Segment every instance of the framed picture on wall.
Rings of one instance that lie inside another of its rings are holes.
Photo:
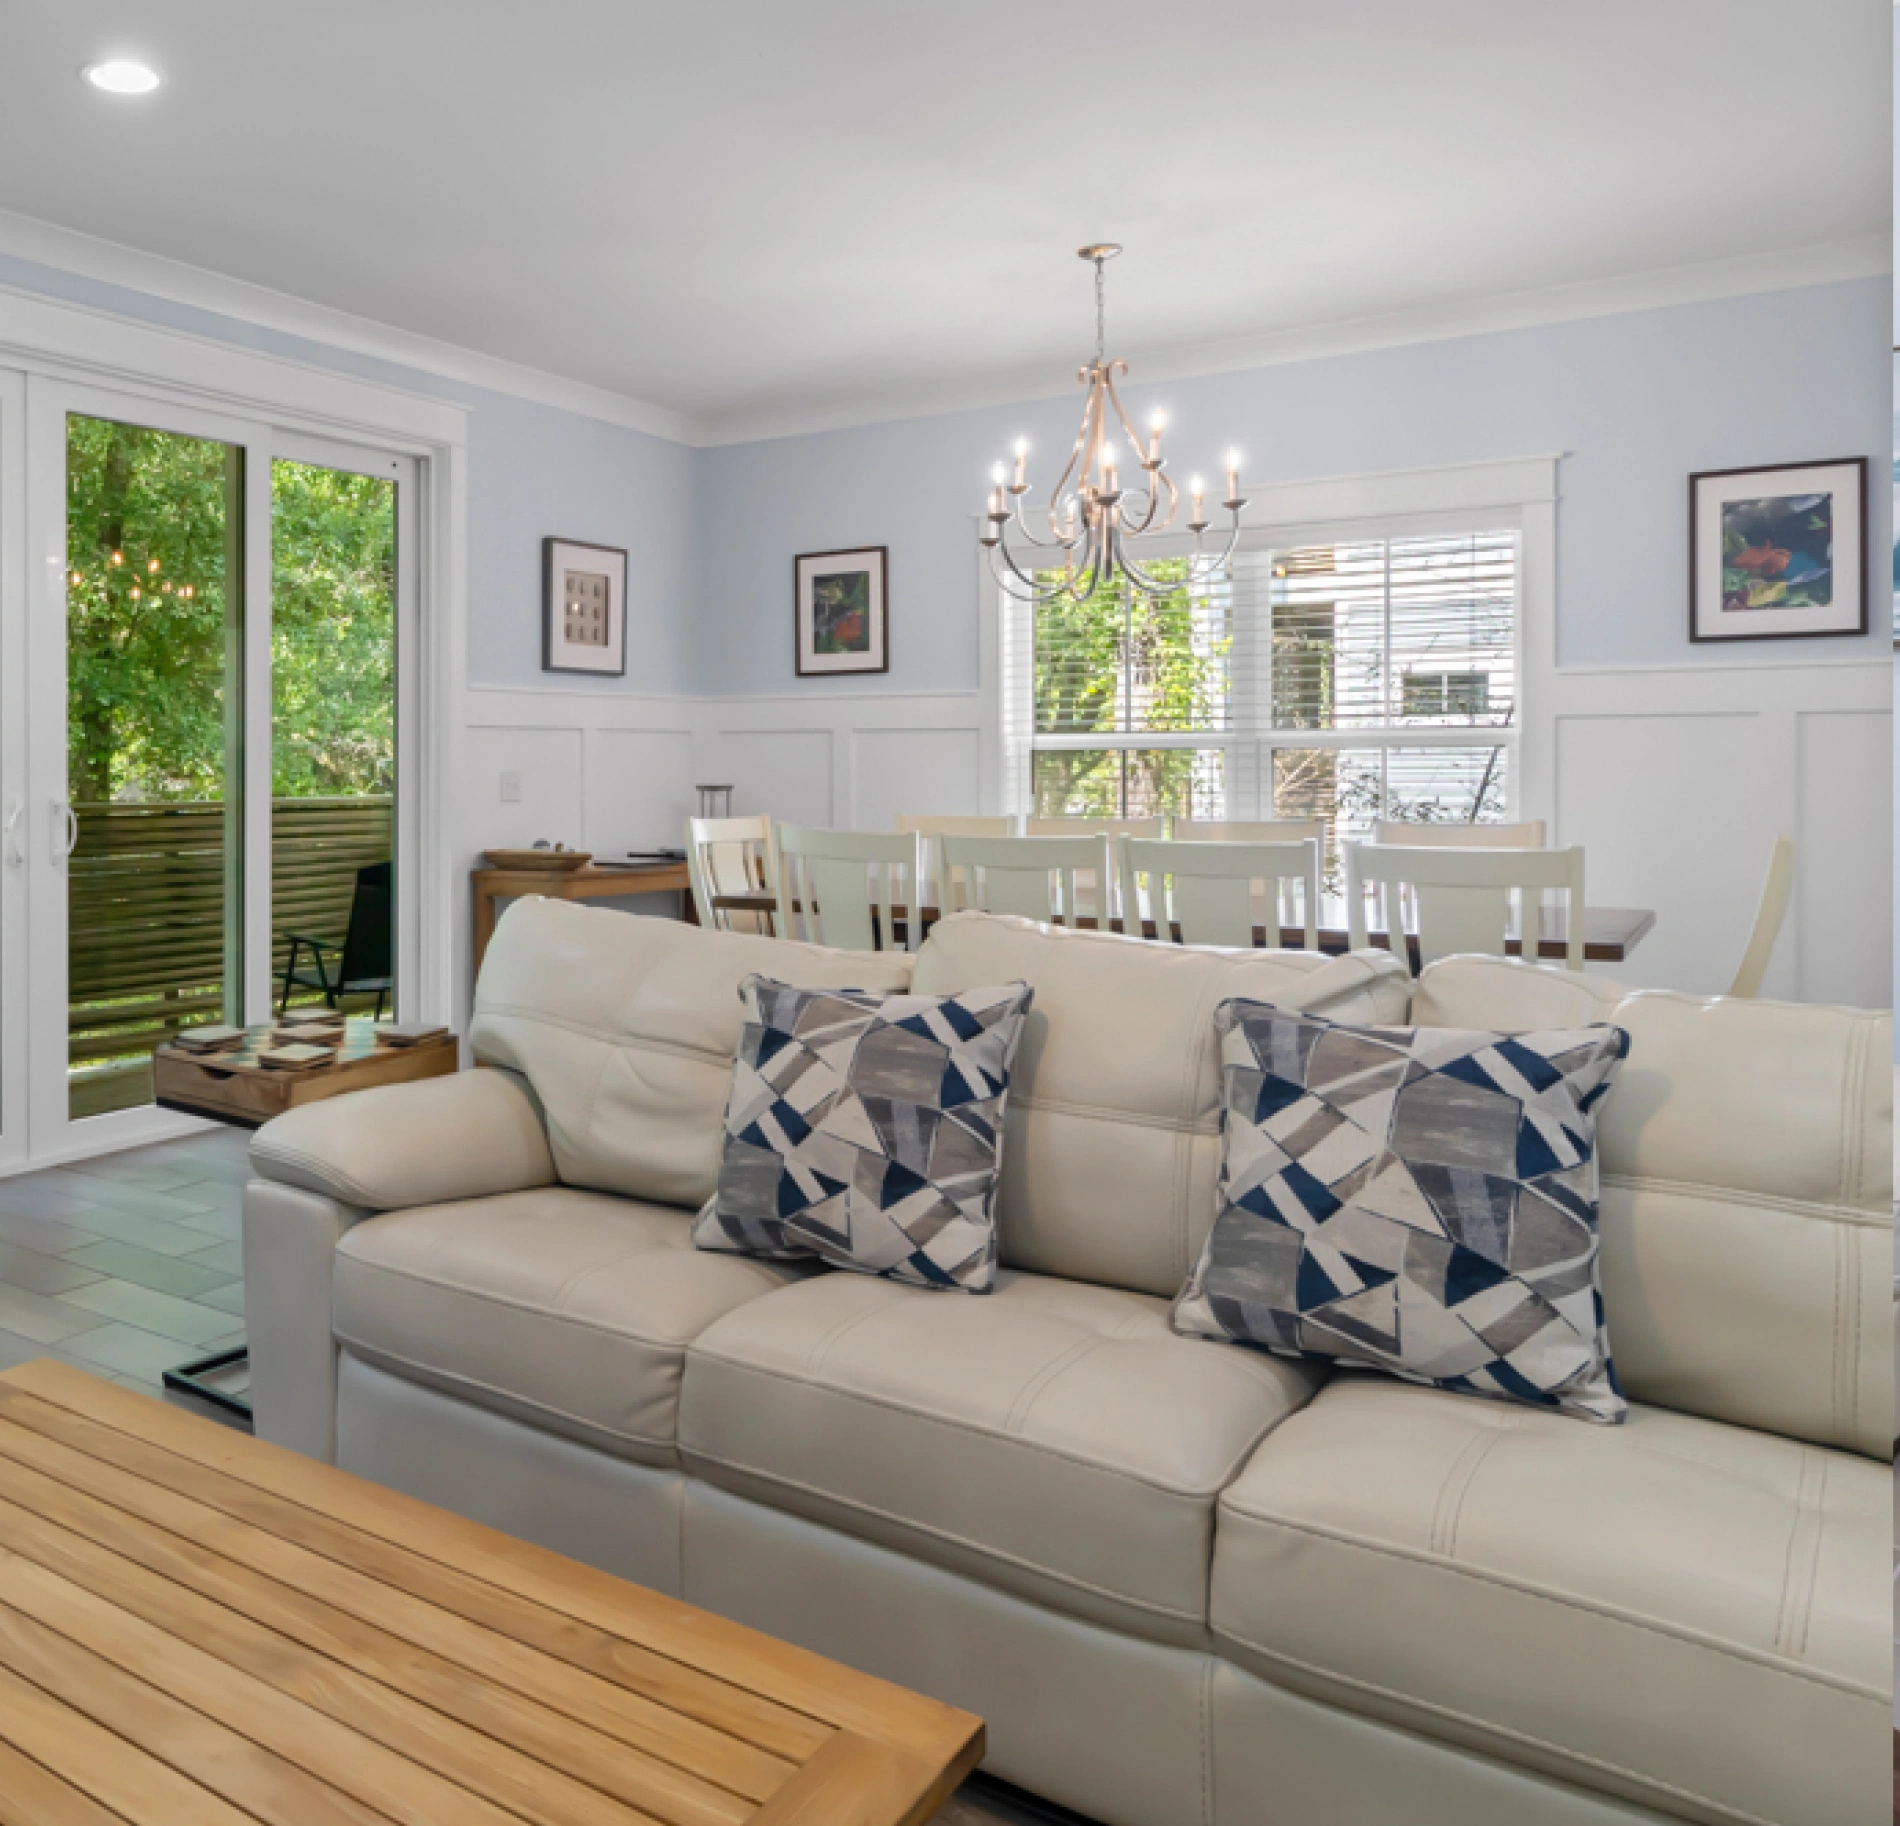
[[[1690,476],[1690,636],[1693,641],[1782,639],[1861,634],[1867,632],[1867,460],[1851,458],[1816,463],[1705,472]]]
[[[889,671],[887,609],[887,547],[870,548],[799,555],[795,560],[795,660],[799,677]]]
[[[549,536],[543,542],[544,623],[543,670],[625,675],[627,551]]]

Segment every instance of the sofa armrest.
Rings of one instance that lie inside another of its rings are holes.
[[[380,1087],[301,1106],[265,1124],[253,1139],[249,1157],[257,1176],[366,1211],[382,1211],[524,1190],[553,1183],[556,1176],[541,1112],[525,1082],[512,1072],[485,1069],[406,1084]]]
[[[332,1320],[333,1261],[336,1245],[351,1225],[377,1212],[527,1189],[554,1182],[555,1172],[539,1107],[523,1080],[509,1071],[481,1070],[419,1082],[370,1089],[296,1108],[260,1128],[250,1147],[254,1176],[243,1196],[243,1242],[252,1398],[257,1436],[326,1462],[335,1461],[337,1356]]]
[[[341,1236],[368,1212],[301,1188],[254,1178],[244,1190],[242,1236],[250,1378],[249,1393],[257,1437],[332,1464],[336,1459],[337,1351],[332,1324],[333,1255]]]

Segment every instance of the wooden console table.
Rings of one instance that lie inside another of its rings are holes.
[[[689,869],[686,861],[603,865],[591,863],[570,871],[510,870],[488,867],[472,869],[470,878],[474,899],[473,972],[478,975],[485,951],[496,927],[499,900],[534,895],[572,901],[620,897],[657,892],[676,892],[680,895],[682,918],[694,919]]]

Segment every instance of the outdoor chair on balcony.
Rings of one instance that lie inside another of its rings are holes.
[[[279,1013],[283,1012],[296,988],[319,990],[330,1007],[337,1008],[343,996],[376,994],[375,1018],[380,1019],[392,986],[393,885],[392,864],[386,861],[357,869],[346,933],[340,948],[334,940],[296,931],[279,934],[290,946],[280,992]],[[326,958],[340,952],[333,975]],[[300,953],[309,952],[310,964],[299,968]]]

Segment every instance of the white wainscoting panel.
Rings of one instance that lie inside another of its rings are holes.
[[[1726,991],[1750,932],[1774,839],[1785,833],[1797,842],[1796,886],[1788,917],[1762,989],[1765,997],[1892,1006],[1892,672],[1877,661],[1547,672],[1538,682],[1549,742],[1527,742],[1522,811],[1551,820],[1553,841],[1586,846],[1587,897],[1600,904],[1650,907],[1658,924],[1626,963],[1602,971],[1629,983],[1705,993]]]
[[[680,716],[680,726],[670,729],[596,728],[587,734],[587,846],[600,856],[682,845],[685,822],[695,808],[694,733],[687,716]],[[690,705],[677,705],[674,712],[690,711]]]
[[[740,816],[765,811],[783,823],[829,828],[837,822],[834,786],[834,738],[831,729],[788,728],[716,729],[702,749],[710,769],[703,777],[733,784],[732,811]]]
[[[1772,757],[1756,716],[1742,712],[1688,716],[1664,713],[1568,715],[1556,723],[1556,841],[1585,846],[1586,899],[1599,905],[1652,908],[1659,914],[1656,926],[1624,964],[1603,970],[1620,981],[1707,993],[1725,991],[1745,949],[1767,856],[1766,842],[1757,845],[1749,812],[1771,786]],[[1792,991],[1793,969],[1785,944],[1772,963],[1763,994],[1780,997]]]
[[[1829,866],[1802,870],[1789,918],[1802,1000],[1885,1006],[1892,996],[1886,976],[1892,954],[1893,719],[1889,711],[1813,711],[1802,712],[1796,719],[1799,776],[1798,829],[1802,840]]]
[[[950,728],[859,729],[850,738],[852,761],[851,824],[862,831],[890,831],[900,814],[975,815],[980,801],[981,737],[976,727]]]
[[[464,754],[467,769],[461,810],[479,834],[476,847],[527,847],[541,838],[579,848],[585,843],[586,819],[585,733],[581,728],[513,723],[471,726]],[[502,774],[511,773],[518,777],[521,798],[510,803],[501,799]]]
[[[1769,996],[1890,1007],[1892,879],[1891,669],[1879,662],[1540,672],[1528,709],[1540,726],[1525,731],[1521,811],[1550,820],[1553,840],[1587,847],[1587,894],[1599,904],[1654,908],[1657,926],[1625,964],[1601,971],[1634,984],[1707,992],[1725,991],[1747,941],[1774,837],[1785,832],[1798,842],[1796,894],[1763,991]],[[610,852],[680,843],[695,781],[731,780],[736,811],[766,811],[785,821],[887,831],[898,812],[992,812],[996,725],[979,694],[802,693],[763,698],[656,699],[566,690],[472,690],[468,693],[467,768],[456,821],[467,864],[484,846],[547,837]],[[499,802],[499,773],[522,774],[522,802]]]

